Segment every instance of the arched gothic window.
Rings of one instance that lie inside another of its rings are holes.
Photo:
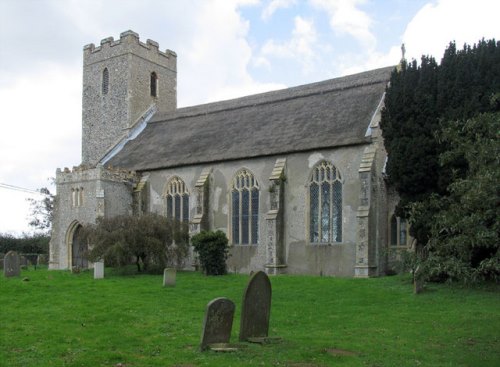
[[[392,215],[390,223],[390,242],[391,246],[399,246],[408,247],[409,231],[408,225],[406,219],[398,217]]]
[[[158,78],[156,73],[154,72],[152,72],[150,76],[150,95],[153,97],[157,97],[157,82]]]
[[[103,71],[102,76],[102,94],[105,95],[108,93],[109,87],[109,72],[107,68],[106,67]]]
[[[233,178],[231,190],[231,236],[233,244],[240,244],[245,245],[258,243],[258,229],[259,197],[259,189],[257,181],[252,173],[246,169],[242,169]]]
[[[166,210],[167,218],[173,218],[179,221],[185,222],[189,222],[189,193],[183,180],[176,176],[169,180],[165,190],[164,195],[166,199]]]
[[[340,174],[334,165],[328,162],[322,161],[314,167],[309,184],[309,198],[310,212],[309,225],[310,243],[330,243],[342,241],[342,186]]]

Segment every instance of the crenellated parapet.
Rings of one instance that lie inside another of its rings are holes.
[[[136,172],[119,168],[114,168],[110,166],[106,167],[99,165],[94,167],[90,167],[83,165],[76,166],[71,169],[66,167],[63,169],[58,168],[56,171],[56,184],[61,184],[75,182],[80,182],[101,180],[137,184],[141,178]]]
[[[173,71],[176,71],[177,56],[175,52],[168,49],[163,53],[159,48],[159,43],[149,39],[145,43],[141,42],[137,33],[130,30],[120,34],[120,39],[115,41],[113,37],[106,38],[100,41],[100,46],[96,46],[92,43],[85,45],[83,49],[84,53],[84,66],[90,65],[110,58],[124,55],[130,53],[134,54],[162,65]]]

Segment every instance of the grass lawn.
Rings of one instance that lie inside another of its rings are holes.
[[[198,273],[179,272],[175,288],[162,288],[162,275],[118,275],[106,268],[106,279],[94,280],[90,271],[75,275],[67,271],[23,270],[21,277],[11,278],[0,277],[0,366],[113,366],[117,367],[160,366],[282,366],[301,367],[336,366],[500,366],[500,290],[494,286],[471,289],[444,285],[428,285],[424,294],[414,295],[408,278],[399,276],[370,279],[352,279],[300,276],[271,276],[273,291],[270,336],[279,336],[283,341],[260,346],[253,344],[233,353],[199,352],[198,348],[206,303],[217,297],[226,296],[237,303],[231,342],[238,342],[241,298],[249,277],[244,275],[206,277]]]

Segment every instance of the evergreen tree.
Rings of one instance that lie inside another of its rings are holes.
[[[500,43],[494,40],[483,40],[471,47],[466,44],[462,50],[457,50],[455,43],[450,43],[439,65],[432,57],[423,56],[419,66],[415,60],[409,63],[403,60],[400,68],[392,73],[390,83],[386,91],[385,107],[383,111],[381,124],[385,145],[389,156],[387,164],[388,181],[399,193],[401,200],[397,210],[398,215],[407,217],[412,204],[426,201],[432,195],[443,197],[449,195],[448,189],[453,179],[465,176],[467,164],[463,156],[458,156],[441,166],[439,162],[439,156],[451,149],[450,142],[445,140],[438,140],[437,135],[445,121],[464,120],[485,112],[498,111],[500,107],[498,100],[491,104],[492,96],[500,91]],[[431,234],[431,228],[428,220],[435,208],[428,206],[413,212],[411,232],[421,247],[427,243]]]

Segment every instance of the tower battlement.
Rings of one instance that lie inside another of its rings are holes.
[[[128,53],[132,53],[166,67],[172,71],[176,71],[177,55],[174,51],[167,49],[164,52],[159,49],[159,44],[155,41],[147,39],[146,43],[140,41],[139,34],[130,30],[120,33],[120,39],[114,40],[113,36],[101,40],[100,45],[96,47],[94,43],[86,44],[83,49],[84,53],[84,66],[90,65],[96,63],[115,57],[124,55]]]

